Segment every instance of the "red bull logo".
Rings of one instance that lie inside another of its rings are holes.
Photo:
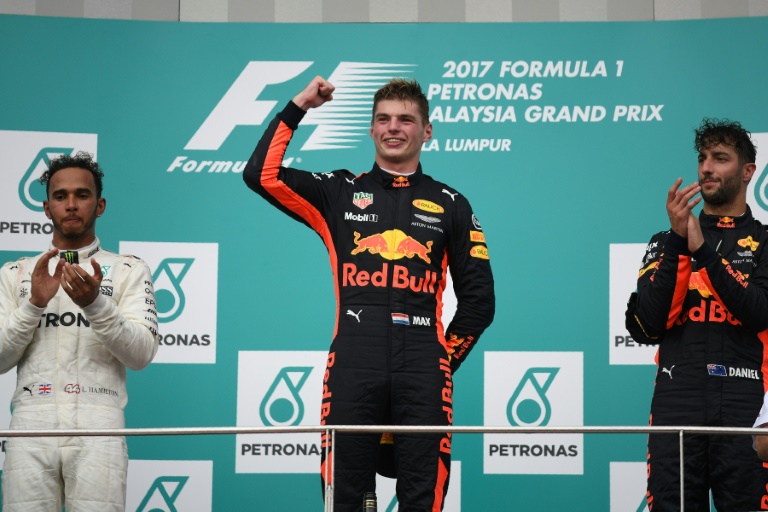
[[[431,261],[427,254],[431,252],[431,248],[433,243],[432,241],[427,241],[426,246],[409,236],[408,236],[399,242],[395,251],[395,254],[402,255],[410,259],[417,256],[427,263],[431,263]]]
[[[741,322],[734,317],[721,303],[715,300],[709,300],[701,299],[699,306],[691,307],[688,311],[684,311],[675,321],[675,325],[679,326],[688,321],[701,322],[722,323],[726,322],[732,325],[741,325]]]
[[[722,262],[725,266],[727,271],[736,281],[740,285],[744,288],[748,287],[748,283],[745,275],[738,270],[732,268],[728,261],[723,259]]]
[[[400,188],[409,187],[410,185],[408,178],[409,177],[403,176],[398,176],[393,180],[392,187],[395,188]]]
[[[395,260],[405,257],[411,259],[416,256],[427,263],[431,263],[431,259],[428,255],[431,251],[433,242],[429,241],[423,244],[400,230],[394,229],[361,238],[359,232],[354,232],[354,237],[353,241],[356,246],[350,253],[354,255],[367,251],[373,254],[380,254],[384,259],[391,260]]]
[[[751,251],[755,251],[759,245],[759,242],[753,240],[751,236],[746,237],[748,238],[738,240],[738,245],[745,248],[749,248]]]
[[[362,252],[368,251],[372,254],[385,253],[389,253],[389,244],[384,235],[387,234],[373,234],[360,240],[360,233],[354,231],[354,242],[357,246],[351,252],[352,255],[356,255]]]
[[[729,217],[725,216],[727,217],[721,217],[718,222],[717,227],[722,228],[735,228],[735,222],[733,218]]]
[[[391,287],[398,289],[409,289],[415,292],[421,292],[435,294],[437,290],[438,276],[437,272],[426,270],[424,276],[410,275],[407,267],[395,264],[392,268],[392,274]],[[389,282],[390,267],[388,263],[383,263],[381,270],[372,272],[361,270],[353,263],[343,263],[342,268],[342,287],[349,287],[357,286],[362,287],[370,286],[379,287],[386,287]]]
[[[689,279],[689,290],[696,290],[705,298],[709,298],[712,294],[705,282],[698,272],[693,272]]]

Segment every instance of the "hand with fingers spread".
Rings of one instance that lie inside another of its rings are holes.
[[[333,94],[335,87],[321,76],[317,76],[298,94],[293,98],[293,102],[305,111],[311,108],[316,108],[333,99]]]
[[[58,249],[52,249],[42,255],[36,264],[31,275],[31,290],[30,303],[35,306],[41,308],[46,307],[49,302],[56,294],[59,288],[63,267],[65,262],[64,259],[60,259],[52,276],[48,269],[50,259],[58,253]]]
[[[92,276],[86,272],[83,268],[76,264],[65,263],[61,277],[61,286],[74,303],[83,308],[91,304],[98,296],[103,275],[101,271],[101,267],[92,257],[91,264],[94,270],[94,275]]]
[[[668,192],[666,207],[670,222],[673,231],[684,238],[688,237],[689,220],[693,216],[692,211],[695,206],[701,201],[701,197],[693,197],[702,190],[698,183],[693,183],[681,189],[679,188],[682,183],[682,178],[678,178]]]

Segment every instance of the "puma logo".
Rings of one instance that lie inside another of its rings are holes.
[[[671,380],[672,378],[672,371],[675,366],[676,365],[673,365],[669,368],[671,369],[668,369],[665,367],[662,368],[662,373],[667,373],[669,376]]]
[[[442,189],[442,192],[448,194],[451,198],[454,202],[455,200],[455,196],[459,194],[457,193],[452,193],[445,189]]]

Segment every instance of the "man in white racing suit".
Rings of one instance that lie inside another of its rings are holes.
[[[90,154],[80,153],[54,159],[40,181],[48,186],[44,210],[54,227],[51,248],[45,253],[5,264],[0,271],[0,374],[17,367],[17,386],[13,396],[11,429],[90,429],[123,428],[126,393],[126,367],[139,371],[150,363],[158,350],[156,307],[150,269],[137,257],[117,255],[101,248],[94,226],[107,204],[101,196],[103,172]],[[81,437],[10,437],[2,477],[3,512],[59,512],[65,504],[67,512],[124,511],[128,460],[124,437],[85,436]]]

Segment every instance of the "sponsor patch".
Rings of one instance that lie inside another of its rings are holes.
[[[483,232],[470,230],[469,235],[470,233],[470,241],[475,242],[485,243],[486,241]]]
[[[482,259],[489,260],[489,256],[487,248],[483,246],[475,246],[470,249],[470,256]]]
[[[407,176],[398,176],[393,180],[392,187],[395,188],[402,188],[409,187],[410,183]]]
[[[71,264],[79,263],[79,253],[76,251],[64,251],[59,254],[60,258]]]
[[[420,214],[414,214],[415,217],[427,223],[439,223],[440,219],[436,217],[428,216]]]
[[[746,237],[748,238],[738,240],[738,245],[742,247],[747,248],[748,247],[751,251],[755,251],[759,245],[759,242],[753,240],[751,236]]]
[[[441,206],[433,202],[421,199],[415,199],[412,203],[415,207],[424,211],[435,213],[444,213],[444,208]]]
[[[353,196],[353,204],[361,209],[364,209],[373,203],[373,193],[357,192]]]
[[[718,222],[717,227],[722,228],[735,228],[735,223],[733,218],[731,217],[721,217]]]

